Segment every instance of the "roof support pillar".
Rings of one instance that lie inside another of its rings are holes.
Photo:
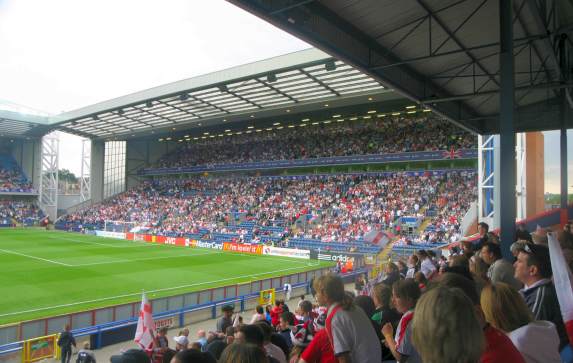
[[[563,225],[566,224],[569,218],[567,205],[568,203],[568,174],[567,165],[568,161],[567,154],[567,137],[566,118],[567,112],[566,108],[565,91],[561,91],[563,99],[560,106],[560,115],[562,123],[560,131],[560,173],[561,177],[560,183],[561,197],[560,201],[561,213],[560,223]]]
[[[500,162],[499,187],[497,197],[500,203],[495,203],[496,209],[494,219],[500,223],[494,223],[501,228],[500,236],[502,252],[505,258],[511,259],[510,246],[515,240],[516,200],[516,163],[514,109],[514,66],[513,41],[512,0],[500,0],[500,58],[501,87],[500,98]]]
[[[561,193],[560,200],[560,206],[561,210],[560,223],[563,225],[567,223],[568,219],[568,211],[567,207],[568,197],[568,176],[567,165],[568,161],[567,154],[567,129],[566,124],[568,116],[568,111],[566,103],[567,99],[566,89],[561,89],[560,93],[561,101],[559,107],[559,114],[561,123],[560,134],[560,189]],[[563,77],[562,81],[567,83],[568,79],[567,65],[565,57],[567,36],[564,33],[559,40],[559,62]]]

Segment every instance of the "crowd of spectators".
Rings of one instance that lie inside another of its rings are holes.
[[[33,190],[32,184],[25,178],[19,170],[12,168],[6,168],[0,167],[0,192],[32,192]]]
[[[373,228],[380,230],[392,229],[399,230],[399,218],[406,215],[424,218],[426,207],[440,206],[431,222],[437,232],[448,235],[459,226],[459,222],[475,195],[475,173],[468,171],[451,171],[442,173],[426,172],[416,176],[406,173],[289,177],[199,177],[184,179],[158,179],[146,182],[101,204],[65,217],[62,221],[85,225],[102,225],[106,221],[119,221],[130,222],[158,235],[180,236],[199,233],[224,233],[231,232],[255,242],[265,235],[260,226],[273,225],[280,220],[283,229],[279,234],[284,241],[290,237],[300,237],[345,243],[360,240]],[[238,219],[256,222],[253,229],[235,228]]]
[[[43,213],[34,201],[29,201],[6,199],[4,200],[0,200],[0,224],[5,225],[12,225],[21,224],[28,220],[31,221],[38,221],[43,217]]]
[[[199,331],[196,337],[189,337],[189,329],[183,329],[172,340],[167,337],[165,328],[158,332],[152,358],[156,362],[188,363],[195,362],[219,362],[340,363],[349,362],[372,363],[388,362],[499,363],[556,363],[564,361],[561,354],[569,343],[552,277],[552,269],[545,231],[536,231],[538,239],[518,240],[512,248],[514,260],[499,263],[497,240],[486,234],[475,243],[465,244],[463,249],[442,258],[422,249],[402,263],[388,263],[384,273],[369,281],[358,275],[355,292],[346,291],[342,279],[335,274],[327,274],[310,281],[312,297],[301,296],[299,301],[286,304],[282,299],[269,306],[258,306],[252,316],[240,316],[231,304],[222,306],[222,314],[211,332]],[[573,248],[573,236],[568,228],[555,234],[570,264]],[[488,274],[482,274],[474,267],[478,260],[485,263]],[[142,363],[149,363],[150,357],[142,354]],[[503,275],[499,270],[512,272]]]
[[[172,151],[159,160],[155,167],[161,168],[184,167],[221,164],[302,159],[325,157],[421,151],[460,149],[469,149],[477,147],[475,136],[456,127],[450,123],[440,119],[429,117],[410,118],[394,117],[387,117],[382,119],[338,122],[327,124],[313,125],[309,122],[308,127],[292,129],[286,127],[281,130],[251,130],[240,135],[217,137],[212,138],[207,136],[202,139],[192,141]]]

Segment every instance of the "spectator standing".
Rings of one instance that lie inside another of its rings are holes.
[[[265,352],[261,348],[256,345],[252,344],[231,344],[224,350],[218,362],[221,363],[235,363],[239,362],[244,363],[269,363],[269,360]]]
[[[563,349],[569,342],[563,321],[554,285],[551,279],[552,273],[548,248],[546,246],[531,244],[524,244],[518,254],[517,260],[514,264],[515,268],[515,276],[519,281],[523,283],[524,287],[520,292],[524,298],[526,304],[532,313],[535,320],[546,320],[552,322],[556,326],[560,339],[560,349]]]
[[[291,338],[291,331],[295,324],[295,317],[293,313],[289,312],[284,312],[281,316],[279,320],[279,333],[285,340],[289,349],[292,349],[293,344]]]
[[[419,252],[418,250],[418,255],[421,262],[420,266],[420,270],[425,276],[427,280],[431,280],[437,270],[436,267],[428,254],[425,250],[420,250]]]
[[[299,363],[337,363],[338,361],[334,354],[325,326],[326,320],[326,313],[320,315],[314,320],[313,325],[314,334],[308,345],[301,354]]]
[[[258,325],[262,323],[247,325],[240,326],[238,330],[235,334],[235,339],[236,343],[231,344],[231,346],[238,344],[252,344],[256,346],[265,352],[268,360],[271,363],[280,363],[280,361],[270,356],[265,348],[265,341],[263,329]],[[286,361],[286,358],[283,360]]]
[[[474,249],[479,252],[482,248],[485,243],[488,242],[488,238],[489,226],[488,224],[484,222],[480,222],[479,224],[478,222],[478,230],[479,238],[475,244]]]
[[[168,329],[167,327],[163,327],[159,329],[157,334],[154,340],[153,359],[156,362],[160,362],[163,360],[163,356],[169,349],[169,342],[167,336],[166,336]]]
[[[61,350],[61,363],[69,363],[71,358],[72,352],[72,346],[76,348],[76,342],[74,337],[71,332],[71,328],[69,325],[65,325],[64,330],[60,335],[59,339],[58,339],[57,343]]]
[[[275,300],[275,305],[271,311],[270,310],[271,322],[272,326],[276,328],[277,327],[279,323],[280,317],[282,315],[283,311],[282,305],[280,300]]]
[[[396,281],[392,288],[392,301],[395,308],[402,316],[394,336],[394,329],[391,323],[386,323],[382,328],[382,333],[385,339],[386,343],[392,354],[397,361],[421,362],[420,356],[412,344],[412,328],[411,323],[414,316],[414,309],[421,293],[417,283],[410,279]]]
[[[197,342],[201,344],[201,351],[205,351],[206,350],[207,342],[206,334],[205,330],[202,330],[202,329],[197,332]]]
[[[255,309],[255,313],[253,315],[251,319],[250,324],[252,324],[260,320],[265,320],[265,316],[263,308],[261,305],[257,305]]]
[[[490,242],[486,242],[482,247],[480,256],[489,266],[487,274],[488,279],[493,283],[503,282],[515,288],[516,290],[521,288],[521,283],[515,279],[513,267],[511,263],[502,258],[501,247],[497,244]]]
[[[485,348],[481,354],[480,363],[504,363],[508,362],[515,363],[525,363],[525,360],[506,334],[487,323],[482,309],[480,305],[480,300],[475,283],[469,279],[460,274],[447,272],[443,275],[439,282],[439,286],[445,286],[460,289],[468,297],[472,304],[483,332],[485,340]]]
[[[334,275],[330,274],[319,277],[315,282],[316,297],[319,305],[328,307],[326,326],[326,330],[333,347],[334,354],[340,363],[348,362],[377,363],[381,362],[381,354],[380,343],[369,319],[364,312],[353,304],[351,298],[344,292],[344,285],[341,279]]]
[[[405,277],[408,278],[412,279],[414,278],[414,274],[418,271],[418,265],[419,261],[418,257],[414,254],[408,258],[408,265],[407,263],[408,269]],[[389,285],[390,287],[393,285]]]
[[[286,301],[290,301],[292,290],[292,285],[289,283],[285,283],[283,287],[283,288],[285,295],[285,299]]]
[[[424,362],[457,363],[478,363],[485,345],[483,333],[474,309],[471,308],[471,302],[460,289],[441,286],[432,289],[422,295],[416,306],[416,311],[411,324],[413,333],[412,340],[415,347]]]
[[[392,286],[394,282],[398,281],[401,278],[398,266],[395,264],[390,262],[386,265],[385,272],[385,276],[381,283],[383,283],[389,286]]]
[[[264,322],[259,322],[254,325],[259,327],[262,330],[264,339],[264,344],[263,346],[267,353],[269,357],[271,357],[282,363],[282,362],[286,363],[290,352],[290,348],[288,347],[284,337],[280,334],[275,332],[268,323]]]
[[[222,316],[217,320],[216,327],[217,333],[224,334],[226,331],[227,327],[232,326],[233,326],[233,318],[232,318],[234,311],[234,307],[231,305],[225,305],[221,308],[222,310],[223,316]]]

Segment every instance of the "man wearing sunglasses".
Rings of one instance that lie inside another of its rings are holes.
[[[532,312],[535,320],[545,320],[553,322],[556,326],[560,339],[560,350],[569,342],[562,318],[554,286],[551,278],[552,274],[549,252],[547,246],[533,244],[529,243],[521,244],[521,248],[518,253],[516,262],[514,263],[515,271],[515,278],[523,283],[524,287],[520,292],[523,296],[526,303]]]

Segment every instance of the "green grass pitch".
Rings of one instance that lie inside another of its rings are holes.
[[[194,249],[168,245],[120,240],[64,232],[29,229],[0,229],[0,325],[123,303],[140,301],[142,289],[146,291],[150,299],[221,286],[243,283],[263,278],[279,276],[329,266],[329,262],[313,261],[281,257],[238,254],[207,249]]]

